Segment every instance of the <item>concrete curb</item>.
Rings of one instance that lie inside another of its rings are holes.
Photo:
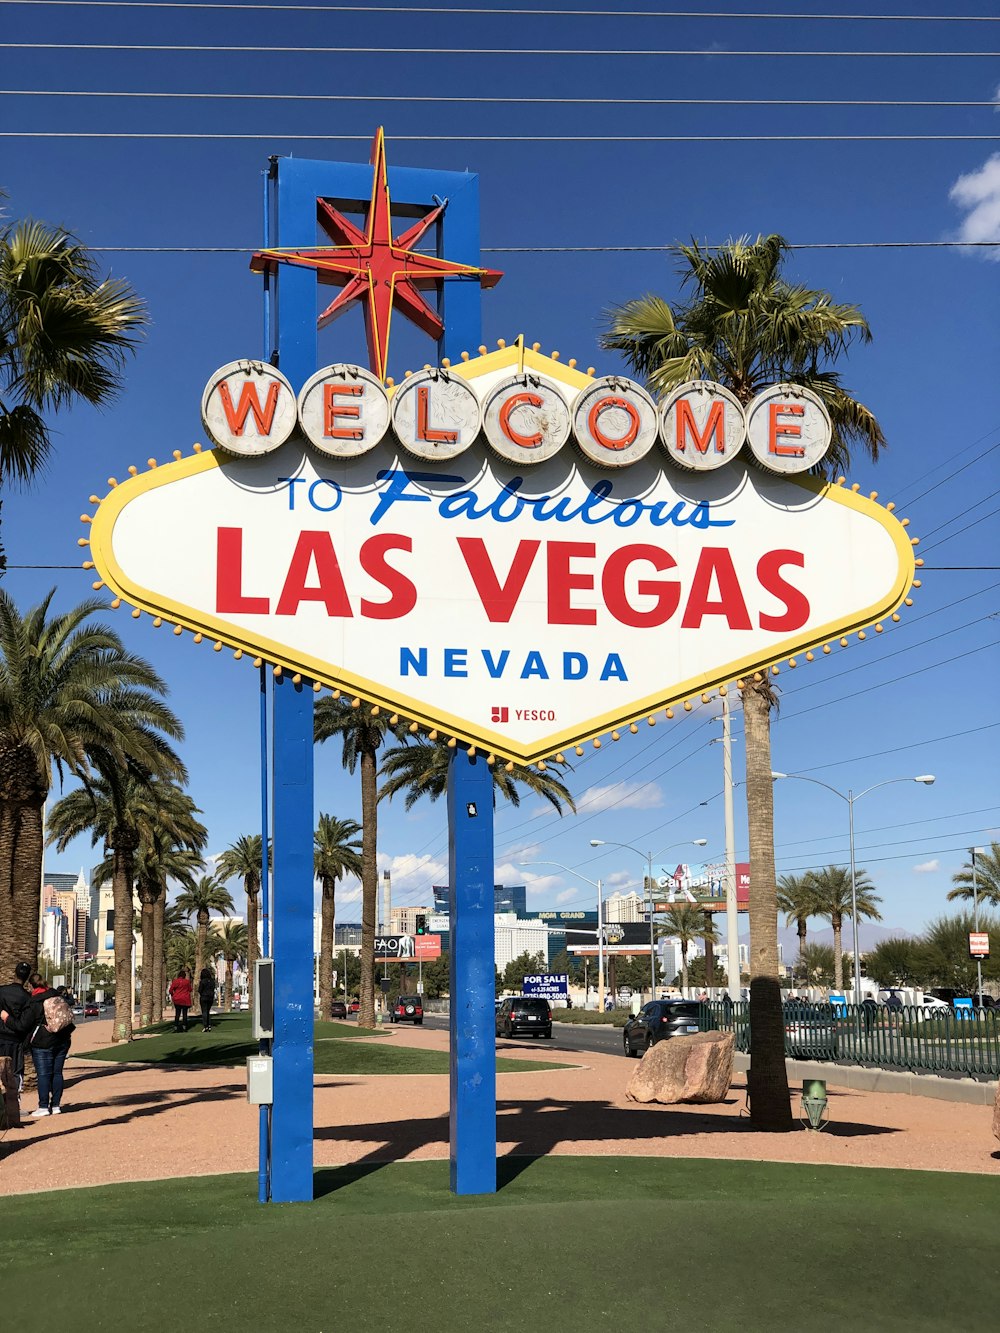
[[[998,1081],[982,1082],[965,1077],[950,1078],[933,1075],[849,1065],[842,1065],[786,1059],[786,1070],[790,1081],[797,1082],[807,1079],[824,1079],[829,1086],[869,1092],[903,1094],[992,1107],[997,1095]],[[745,1073],[751,1063],[748,1055],[737,1052],[734,1056],[734,1069]]]

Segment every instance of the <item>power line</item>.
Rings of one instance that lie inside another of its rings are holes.
[[[917,50],[825,50],[768,49],[741,50],[713,47],[702,49],[661,49],[543,48],[535,47],[501,48],[393,47],[369,46],[302,46],[122,43],[51,43],[9,42],[0,44],[0,49],[23,50],[39,50],[239,54],[264,54],[271,56],[290,54],[375,54],[380,55],[485,56],[546,57],[573,56],[598,57],[603,60],[614,57],[639,58],[643,57],[784,58],[839,58],[854,59],[883,58],[948,59],[977,58],[996,59],[1000,53],[995,51]]]
[[[926,488],[911,499],[904,502],[897,500],[897,504],[904,503],[908,505],[916,503],[930,493],[978,463],[1000,448],[999,440],[968,462],[955,469],[939,481]],[[995,426],[974,441],[957,455],[947,461],[950,462],[976,448],[998,430],[1000,426]],[[902,490],[903,495],[912,486],[918,484],[948,465],[947,462],[937,466],[922,474]]]
[[[933,249],[994,249],[1000,247],[1000,241],[938,241],[821,242],[789,243],[790,250]],[[656,245],[548,246],[481,246],[481,253],[498,254],[516,253],[567,254],[622,253],[680,253],[679,244]],[[87,249],[94,253],[117,254],[254,254],[260,246],[146,246],[90,245]],[[722,243],[704,246],[710,251],[724,248]],[[325,247],[314,247],[319,251]]]
[[[1000,726],[1000,721],[982,725],[962,731],[925,739],[863,755],[813,766],[797,771],[807,774],[874,758],[879,758],[917,748],[921,748],[945,741],[983,732]]]
[[[475,104],[499,105],[662,106],[781,107],[945,108],[997,108],[996,98],[976,100],[786,99],[707,98],[557,97],[490,95],[440,95],[321,93],[284,93],[128,90],[0,89],[0,96],[88,98],[274,101],[357,103]]]
[[[391,138],[394,143],[508,143],[529,144],[552,143],[765,143],[889,142],[1000,141],[1000,134],[841,134],[667,135],[553,135],[393,134]],[[10,139],[186,141],[370,142],[371,136],[366,134],[315,134],[266,132],[262,133],[195,132],[83,131],[0,131],[0,137]],[[544,247],[517,247],[508,252],[529,249],[544,253]]]
[[[279,3],[211,3],[206,0],[0,0],[3,5],[64,7],[265,12],[269,11],[315,13],[374,13],[488,16],[555,17],[591,18],[596,17],[654,19],[691,19],[806,21],[986,23],[1000,22],[997,16],[897,14],[837,14],[804,12],[684,11],[552,8],[523,8],[503,6],[470,7],[445,5],[425,6]]]
[[[940,539],[925,549],[927,550],[936,549],[943,545],[966,533],[983,522],[1000,514],[1000,507],[993,510],[967,524],[963,529],[952,533]]]

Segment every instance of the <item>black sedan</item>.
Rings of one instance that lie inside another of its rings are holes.
[[[697,1001],[657,1000],[648,1003],[634,1016],[626,1022],[623,1032],[624,1053],[628,1057],[639,1056],[659,1041],[675,1036],[699,1032],[699,1005]]]

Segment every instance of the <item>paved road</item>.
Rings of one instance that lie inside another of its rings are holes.
[[[557,1021],[553,1025],[553,1036],[551,1041],[527,1037],[512,1039],[519,1045],[538,1050],[541,1055],[546,1050],[558,1050],[575,1053],[580,1052],[622,1053],[622,1031],[609,1025],[562,1024]],[[427,1013],[424,1019],[425,1026],[439,1030],[446,1030],[448,1026],[447,1016]]]

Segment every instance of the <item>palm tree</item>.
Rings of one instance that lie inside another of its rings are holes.
[[[132,765],[148,773],[180,765],[162,737],[179,738],[183,733],[179,722],[162,699],[166,687],[149,663],[125,651],[118,635],[92,618],[104,607],[92,598],[63,614],[49,615],[54,591],[22,615],[9,595],[0,589],[0,975],[9,976],[20,959],[34,959],[38,937],[39,897],[43,852],[43,812],[55,773],[89,779],[95,767],[103,771]]]
[[[786,913],[786,926],[796,923],[799,947],[798,951],[799,963],[801,965],[807,937],[807,923],[809,918],[817,913],[812,888],[806,876],[792,875],[782,875],[777,882],[777,901],[778,911]]]
[[[852,916],[851,876],[848,869],[838,866],[829,866],[822,870],[808,872],[806,877],[815,900],[815,914],[829,919],[833,930],[834,968],[834,984],[837,992],[843,989],[843,964],[842,931],[843,920]],[[865,871],[858,868],[855,877],[855,894],[858,917],[881,921],[881,915],[876,905],[881,901]]]
[[[223,938],[213,925],[206,931],[203,945],[199,939],[199,931],[185,925],[172,931],[168,938],[166,954],[166,965],[171,976],[176,976],[182,967],[186,968],[190,976],[194,978],[195,992],[201,968],[200,959],[219,957],[223,952]],[[199,956],[199,947],[202,951]]]
[[[688,953],[691,944],[696,941],[714,942],[716,938],[716,928],[710,914],[689,903],[674,903],[663,916],[657,926],[658,936],[678,939],[681,949],[681,975],[682,991],[686,996],[688,989]]]
[[[226,919],[219,934],[221,943],[219,951],[225,962],[224,997],[224,1012],[230,1012],[232,1008],[233,988],[233,970],[235,961],[243,961],[247,958],[248,940],[248,930],[244,923]]]
[[[49,842],[62,851],[74,837],[90,833],[92,846],[103,840],[110,859],[115,908],[114,942],[116,985],[116,1010],[113,1041],[130,1041],[132,1036],[131,985],[131,962],[133,943],[134,898],[137,854],[144,840],[152,841],[154,830],[164,827],[169,812],[159,804],[159,786],[126,770],[109,766],[107,772],[65,796],[54,806],[49,817]]]
[[[800,964],[805,983],[811,986],[836,986],[835,977],[836,958],[833,946],[817,943],[810,943],[805,945],[800,958]],[[846,962],[846,973],[848,983],[853,977],[853,959],[849,953],[842,961],[842,970]]]
[[[377,753],[388,733],[402,739],[403,733],[397,721],[384,715],[378,707],[356,706],[340,698],[326,697],[316,704],[314,716],[314,740],[320,743],[338,736],[342,741],[342,763],[352,775],[360,765],[362,844],[362,934],[359,1026],[371,1028],[375,1027],[374,992],[374,948],[377,900],[377,788],[376,781]]]
[[[854,445],[875,460],[886,441],[872,412],[848,393],[833,366],[855,340],[871,341],[871,331],[858,306],[835,303],[828,293],[789,283],[781,273],[789,244],[779,235],[732,241],[713,253],[695,243],[681,247],[681,285],[691,290],[690,300],[674,309],[661,298],[649,295],[612,309],[603,346],[621,351],[630,367],[645,378],[652,391],[662,395],[688,379],[709,378],[728,386],[745,406],[767,383],[790,382],[807,386],[822,399],[830,415],[834,436],[823,466],[832,470],[848,467]],[[793,1129],[784,1059],[784,1032],[779,981],[769,712],[778,702],[765,672],[743,681],[751,883],[750,887],[751,1061],[747,1082],[753,1120],[761,1129]]]
[[[405,807],[408,812],[424,794],[436,800],[446,792],[451,749],[445,744],[420,739],[387,751],[379,770],[386,779],[379,792],[379,799],[391,798],[400,791],[406,791]],[[569,789],[549,770],[557,761],[550,761],[550,766],[544,771],[515,764],[496,764],[492,768],[495,801],[498,794],[516,807],[520,804],[519,786],[547,799],[561,815],[564,805],[574,812],[576,808]]]
[[[350,819],[341,821],[327,814],[320,814],[314,838],[314,859],[315,873],[321,884],[321,935],[319,959],[319,992],[321,1017],[329,1019],[333,990],[332,969],[335,922],[335,898],[337,882],[346,874],[361,877],[362,865],[357,834],[362,832],[361,825]]]
[[[214,911],[227,915],[233,911],[234,905],[230,894],[218,876],[202,876],[192,888],[183,890],[176,899],[176,906],[187,916],[195,915],[197,925],[197,945],[193,972],[197,978],[208,954],[207,945],[210,913]]]
[[[42,413],[82,401],[101,407],[115,397],[123,384],[122,370],[128,353],[134,350],[139,329],[146,322],[143,303],[123,280],[100,279],[92,255],[65,231],[28,221],[0,228],[0,485],[30,480],[47,459],[52,444]]]
[[[975,868],[975,893],[974,888],[971,858],[963,864],[962,869],[953,876],[954,887],[947,895],[949,900],[973,901],[975,895],[983,903],[1000,906],[1000,843],[993,841],[988,852],[976,855]]]
[[[253,1003],[254,973],[254,962],[260,955],[260,946],[258,922],[258,900],[261,889],[263,857],[263,840],[261,834],[241,835],[216,861],[216,874],[223,880],[238,878],[242,880],[247,902],[247,932],[248,936],[247,955],[248,991],[251,1008]]]

